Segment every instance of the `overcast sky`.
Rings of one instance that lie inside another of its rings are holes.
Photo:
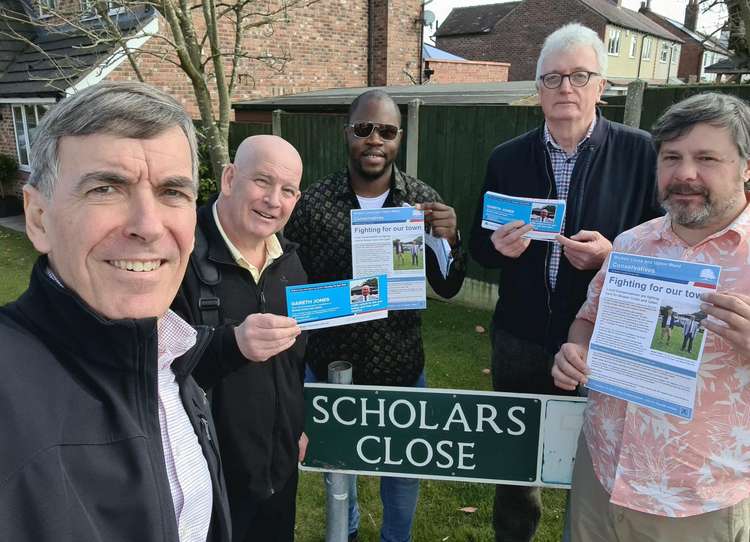
[[[438,24],[442,23],[454,7],[459,7],[493,3],[504,3],[504,0],[493,2],[486,0],[428,0],[425,9],[434,13]],[[655,12],[676,20],[683,23],[687,0],[652,0],[651,9]],[[698,29],[707,32],[711,32],[719,26],[726,18],[725,11],[722,6],[709,11],[711,12],[699,14]],[[638,10],[642,0],[623,0],[623,7],[633,10]],[[425,28],[425,41],[432,43],[432,39],[426,39],[435,32],[436,25],[431,29]]]

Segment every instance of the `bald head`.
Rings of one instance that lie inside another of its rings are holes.
[[[265,160],[283,167],[301,178],[303,166],[301,158],[297,150],[288,142],[280,137],[272,135],[258,135],[245,138],[236,151],[234,162],[234,166],[239,170],[252,167],[256,162]]]
[[[250,250],[281,230],[288,220],[300,195],[299,189],[303,168],[301,157],[292,145],[280,137],[269,135],[260,135],[247,138],[238,147],[234,162],[226,166],[222,175],[221,190],[217,205],[221,225],[228,237],[237,248]]]

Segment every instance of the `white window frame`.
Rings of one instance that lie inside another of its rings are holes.
[[[641,58],[645,61],[651,61],[651,55],[652,41],[650,37],[644,36],[643,40],[642,53]]]
[[[635,58],[637,53],[638,36],[634,33],[631,37],[630,47],[629,54],[629,58]]]
[[[81,10],[83,20],[95,19],[99,16],[94,7],[96,0],[80,0]],[[112,0],[108,0],[108,15],[115,15],[126,12],[125,6],[116,4]]]
[[[23,171],[30,171],[30,157],[31,143],[29,137],[29,129],[27,121],[26,107],[31,107],[34,111],[36,126],[38,127],[39,121],[41,120],[39,108],[46,107],[45,104],[21,103],[10,103],[14,133],[14,140],[16,147],[19,169]],[[18,111],[20,111],[22,125],[24,133],[22,134],[25,145],[27,161],[29,163],[23,163],[20,152],[19,139],[19,134],[17,128],[17,119]]]
[[[670,47],[669,43],[665,42],[661,42],[661,46],[660,55],[659,59],[660,63],[665,63],[669,62],[669,55]]]
[[[679,56],[681,51],[681,47],[678,43],[674,43],[672,47],[673,50],[672,55],[671,63],[674,64],[678,64]]]
[[[621,29],[611,29],[608,44],[608,54],[611,56],[619,56],[620,49],[621,33]]]
[[[57,0],[39,0],[38,7],[39,8],[38,13],[39,18],[47,18],[52,16],[53,12],[57,10],[58,4]]]

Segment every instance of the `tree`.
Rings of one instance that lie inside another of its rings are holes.
[[[54,0],[18,0],[19,9],[13,9],[11,2],[0,3],[0,19],[25,25],[30,31],[21,31],[9,24],[0,26],[0,36],[11,39],[45,55],[60,72],[70,73],[76,67],[70,59],[55,57],[36,43],[37,32],[44,32],[84,36],[86,45],[93,51],[109,48],[126,58],[136,78],[149,83],[142,68],[144,63],[156,60],[181,71],[189,82],[200,114],[201,130],[214,178],[219,179],[223,167],[229,160],[228,145],[232,95],[240,83],[253,84],[253,72],[261,65],[280,72],[291,57],[290,53],[273,44],[274,25],[289,23],[291,10],[310,6],[318,0],[148,0],[141,2],[130,0],[66,0],[61,0],[57,7]],[[154,17],[154,9],[161,23],[157,32],[145,31],[144,26],[132,23]],[[148,38],[147,44],[133,43],[132,37]],[[78,76],[89,70],[91,66],[84,66]]]
[[[728,16],[727,22],[725,27],[729,32],[729,38],[728,49],[733,51],[737,67],[741,68],[750,69],[750,47],[746,34],[746,29],[750,27],[750,0],[699,0],[698,3],[703,13],[719,8],[725,8]]]

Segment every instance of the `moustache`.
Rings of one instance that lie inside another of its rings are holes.
[[[665,188],[665,197],[669,197],[671,195],[701,195],[708,199],[708,190],[703,186],[695,184],[685,183],[674,183]]]

